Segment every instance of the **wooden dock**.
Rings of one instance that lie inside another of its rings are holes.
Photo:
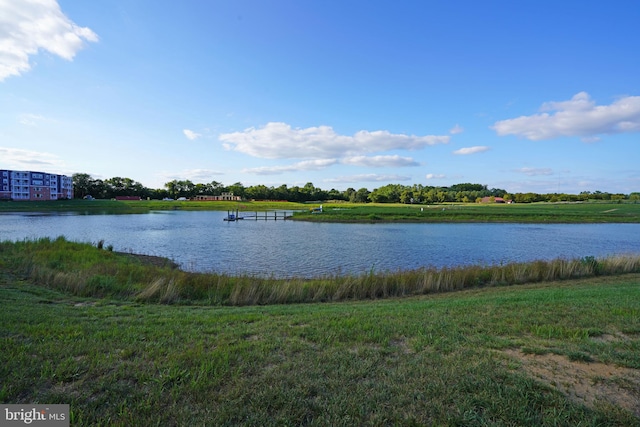
[[[259,211],[251,212],[241,212],[238,210],[234,211],[228,211],[224,221],[233,222],[241,220],[256,220],[254,221],[263,220],[286,220],[291,218],[294,212],[280,211],[274,211],[266,212],[268,211],[258,212]]]

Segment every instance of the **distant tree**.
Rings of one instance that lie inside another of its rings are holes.
[[[240,196],[241,198],[245,198],[245,188],[242,183],[238,182],[235,183],[228,187],[228,191],[233,193],[236,196]]]
[[[449,190],[456,191],[456,192],[463,191],[467,192],[470,191],[486,191],[488,186],[480,184],[464,183],[460,183],[462,184],[456,184],[449,187]]]
[[[74,193],[74,197],[82,199],[86,196],[91,195],[93,179],[90,174],[84,173],[76,173],[72,175],[72,180]]]
[[[130,178],[114,177],[104,181],[105,191],[105,195],[107,198],[111,198],[119,196],[137,196],[144,197],[150,192],[141,183],[137,182]]]
[[[245,196],[247,199],[264,200],[272,199],[271,194],[272,194],[272,190],[264,185],[255,185],[257,186],[252,186],[245,189]]]
[[[368,189],[366,188],[361,188],[351,195],[350,201],[354,203],[365,203],[369,201],[369,197],[370,193]]]
[[[493,188],[489,190],[490,195],[496,197],[502,197],[506,192],[506,190],[497,188]]]
[[[169,198],[176,198],[177,192],[178,181],[176,180],[172,180],[172,181],[165,183],[164,186],[167,190],[169,195]]]
[[[333,188],[327,192],[327,200],[348,200],[348,198],[345,198],[344,194],[338,190],[337,190]]]
[[[292,201],[290,193],[288,188],[286,184],[283,184],[273,190],[273,199],[276,200],[285,200]]]
[[[399,203],[402,191],[406,189],[404,186],[396,184],[389,184],[382,187],[373,190],[369,196],[370,200],[375,203]]]
[[[356,190],[353,188],[350,187],[343,191],[343,197],[348,201],[353,201],[354,196],[355,198]]]
[[[543,198],[540,194],[534,193],[518,193],[514,194],[514,201],[518,203],[529,203],[538,202],[543,200]]]
[[[400,198],[400,203],[408,204],[414,202],[413,192],[410,189],[406,188],[401,191]]]

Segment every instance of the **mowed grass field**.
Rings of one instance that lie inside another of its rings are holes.
[[[248,201],[244,202],[210,201],[174,201],[152,200],[128,201],[106,200],[77,200],[42,201],[8,201],[0,202],[0,213],[5,212],[73,212],[93,214],[113,214],[142,213],[154,210],[218,210],[223,211],[240,209],[249,211],[280,210],[291,211],[295,210],[308,209],[310,205],[288,202],[254,202]]]
[[[640,223],[640,204],[626,203],[542,203],[520,204],[475,204],[406,205],[394,204],[380,204],[340,205],[324,204],[322,214],[306,212],[297,214],[295,218],[316,221],[359,222],[397,221],[402,222],[511,222],[536,223]]]
[[[291,212],[296,220],[331,222],[510,222],[535,223],[640,223],[640,203],[585,202],[581,203],[551,203],[507,204],[451,203],[428,205],[386,204],[359,204],[343,202],[305,203],[259,201],[228,202],[176,201],[142,200],[138,201],[93,200],[63,200],[59,201],[29,202],[0,202],[0,212],[76,212],[86,214],[109,214],[144,213],[153,210],[210,210],[250,212],[276,210]],[[323,212],[319,214],[310,212],[322,204]]]
[[[76,297],[20,279],[5,271],[0,277],[0,403],[67,403],[71,406],[72,425],[110,426],[233,425],[273,426],[292,425],[344,426],[363,425],[407,425],[640,426],[640,274],[634,274],[505,287],[493,287],[427,296],[330,303],[229,307],[146,304],[120,299]]]

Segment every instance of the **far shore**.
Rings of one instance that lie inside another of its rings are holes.
[[[418,204],[353,203],[334,201],[328,201],[309,203],[300,203],[277,201],[171,201],[151,200],[127,201],[105,200],[61,200],[44,202],[25,202],[7,201],[0,203],[0,212],[76,212],[82,214],[128,214],[167,210],[194,210],[225,211],[231,213],[278,211],[292,212],[290,219],[296,220],[320,222],[368,223],[383,222],[456,223],[640,223],[640,204],[629,202],[612,202],[600,201],[571,203],[563,202],[555,203],[547,202],[512,204],[498,203],[466,203]]]

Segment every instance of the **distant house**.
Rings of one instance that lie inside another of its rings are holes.
[[[68,176],[41,172],[30,171],[0,170],[0,199],[11,200],[20,200],[29,201],[48,200],[73,199],[73,185],[72,178]]]
[[[503,198],[499,197],[494,197],[490,196],[492,197],[484,197],[481,199],[481,203],[511,203],[511,201],[505,201]]]
[[[208,195],[197,195],[190,200],[199,201],[241,201],[241,196],[236,196],[231,192],[224,192],[220,195],[214,195],[216,196]]]

